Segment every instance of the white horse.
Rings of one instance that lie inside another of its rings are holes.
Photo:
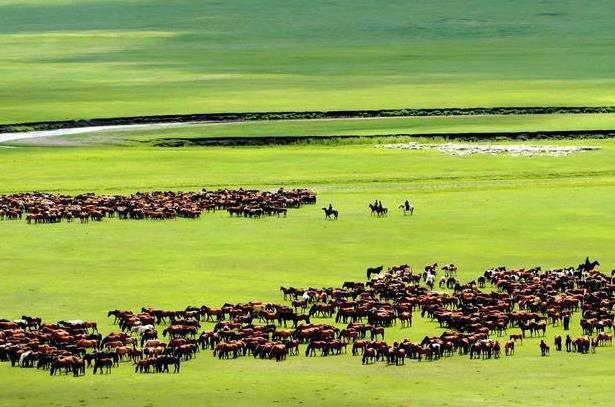
[[[24,367],[23,366],[24,362],[26,358],[30,356],[32,353],[32,351],[27,351],[21,354],[18,362],[18,366]]]
[[[407,207],[405,204],[401,204],[398,208],[402,209],[405,216],[406,215],[409,213],[411,215],[413,215],[414,207],[414,206],[410,204],[409,203]]]
[[[456,266],[453,264],[447,264],[443,266],[442,269],[445,273],[445,275],[446,277],[455,276],[457,272],[457,266]]]
[[[434,274],[428,273],[427,277],[426,278],[426,285],[432,289],[433,289],[435,282],[435,278],[436,278]]]
[[[17,319],[12,321],[13,322],[17,324],[22,328],[26,328],[28,326],[28,322],[26,320],[22,319]]]
[[[134,333],[136,333],[141,336],[147,331],[149,330],[153,330],[155,328],[154,325],[150,324],[146,324],[148,325],[135,325],[130,328],[130,331]]]

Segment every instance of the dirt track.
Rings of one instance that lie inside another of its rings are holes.
[[[171,123],[159,123],[145,124],[123,125],[96,126],[88,127],[82,127],[48,130],[22,132],[0,133],[0,143],[10,141],[29,139],[43,138],[94,133],[104,131],[120,131],[143,130],[162,128],[184,127],[200,123],[198,122],[187,122],[183,123],[177,122]]]

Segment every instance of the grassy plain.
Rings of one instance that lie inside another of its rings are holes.
[[[385,3],[366,0],[293,2],[274,0],[253,1],[129,0],[0,0],[0,123],[81,118],[226,111],[260,111],[416,107],[615,105],[615,81],[612,74],[615,51],[612,1],[519,1],[515,2],[474,0],[416,1],[391,0]]]
[[[365,266],[408,262],[418,268],[433,261],[458,263],[462,279],[472,279],[489,266],[556,266],[576,264],[587,255],[601,259],[604,269],[613,268],[615,173],[615,144],[612,140],[598,141],[589,140],[566,143],[598,145],[601,150],[564,157],[448,156],[440,153],[380,150],[369,145],[242,148],[196,148],[164,149],[147,147],[33,148],[0,148],[0,193],[36,190],[67,192],[129,193],[139,190],[194,190],[202,187],[249,186],[269,188],[298,186],[315,188],[319,195],[319,204],[291,211],[286,219],[270,218],[255,220],[232,219],[223,213],[207,215],[198,221],[180,220],[160,222],[106,220],[100,223],[27,226],[24,222],[0,222],[3,238],[0,253],[2,317],[15,318],[27,312],[52,320],[75,318],[100,320],[104,332],[113,328],[105,317],[107,309],[149,307],[182,308],[188,305],[255,300],[282,301],[278,286],[327,286],[364,278]],[[181,375],[136,375],[127,363],[106,377],[50,377],[44,373],[0,365],[0,405],[122,405],[163,406],[191,399],[197,404],[232,405],[442,405],[608,405],[611,400],[610,379],[615,373],[615,352],[609,348],[584,356],[555,352],[548,358],[539,358],[537,340],[526,340],[513,358],[477,362],[458,356],[432,363],[409,361],[406,367],[363,366],[350,356],[327,358],[293,357],[283,363],[245,359],[220,362],[205,351],[184,366]],[[392,208],[408,196],[418,208],[414,217],[404,217],[394,209],[387,219],[370,218],[366,203],[377,198]],[[409,337],[415,340],[438,330],[433,323],[418,319],[413,328],[387,330],[387,340]],[[342,212],[338,222],[324,222],[319,208],[331,202]],[[549,329],[546,337],[551,341],[557,330]],[[578,335],[578,315],[572,322]]]

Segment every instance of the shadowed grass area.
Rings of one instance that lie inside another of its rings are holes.
[[[0,123],[81,118],[226,111],[278,111],[413,107],[614,105],[615,83],[612,78],[613,54],[613,4],[609,1],[522,2],[449,1],[442,2],[393,0],[382,4],[364,0],[331,2],[318,0],[307,3],[274,0],[229,2],[176,0],[168,1],[54,0],[0,1],[0,101]]]
[[[319,204],[290,211],[287,218],[235,219],[222,212],[203,216],[199,221],[120,221],[115,218],[88,224],[27,225],[21,221],[0,222],[3,238],[0,260],[4,290],[0,290],[1,317],[15,318],[27,312],[52,320],[75,318],[99,320],[103,331],[112,329],[106,310],[147,306],[169,308],[254,300],[282,302],[279,286],[331,286],[350,280],[363,281],[366,266],[407,262],[418,268],[433,261],[457,263],[462,280],[473,279],[487,267],[496,265],[553,267],[576,264],[587,255],[601,259],[603,271],[615,266],[612,256],[614,216],[612,209],[615,181],[615,147],[612,140],[575,142],[599,146],[601,150],[563,157],[449,156],[437,152],[380,150],[369,146],[314,146],[266,148],[187,148],[176,150],[137,147],[121,149],[116,147],[59,149],[21,148],[0,150],[0,192],[39,190],[66,192],[130,193],[139,190],[190,190],[217,186],[312,187],[318,192]],[[569,405],[608,404],[611,396],[608,380],[615,372],[615,351],[601,347],[596,354],[580,355],[553,352],[549,358],[540,358],[537,339],[527,339],[512,358],[476,362],[457,355],[435,363],[409,361],[406,367],[363,366],[351,355],[327,358],[293,357],[282,363],[244,359],[222,361],[212,358],[209,351],[200,353],[195,361],[185,363],[180,375],[135,375],[128,362],[105,377],[50,377],[43,372],[0,365],[0,403],[7,405],[31,405],[43,402],[55,405],[167,405],[187,398],[205,400],[211,405],[431,405],[440,400],[452,405],[516,404]],[[413,328],[387,330],[387,341],[408,337],[414,340],[440,332],[435,323],[416,317]],[[367,202],[380,199],[392,210],[388,219],[370,217]],[[324,222],[320,208],[331,201],[342,213],[338,222]],[[407,197],[417,208],[414,216],[405,217],[394,208]],[[578,314],[573,318],[574,335],[579,335]],[[562,330],[548,328],[547,341]]]

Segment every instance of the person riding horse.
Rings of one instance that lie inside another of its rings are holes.
[[[322,210],[324,211],[325,215],[325,219],[337,219],[339,214],[339,212],[333,208],[332,204],[330,202],[328,208],[327,207],[323,207]]]
[[[404,203],[400,205],[399,204],[399,208],[403,210],[405,216],[409,212],[411,216],[413,213],[414,208],[407,199],[406,199]]]
[[[596,260],[592,262],[589,260],[589,257],[586,257],[586,259],[584,263],[579,264],[578,268],[577,269],[578,272],[589,272],[595,269],[595,267],[600,265],[599,261],[597,260]]]

